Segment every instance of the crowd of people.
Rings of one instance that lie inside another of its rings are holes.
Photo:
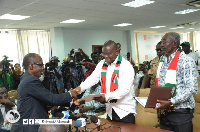
[[[23,119],[49,119],[48,111],[50,106],[58,106],[63,109],[68,108],[73,112],[88,115],[95,115],[100,108],[106,111],[108,120],[135,124],[135,120],[137,104],[134,98],[137,95],[132,87],[138,87],[139,89],[146,88],[153,86],[165,87],[169,86],[176,87],[176,94],[168,100],[158,100],[159,105],[155,108],[158,112],[158,117],[161,129],[169,130],[177,132],[192,132],[192,121],[195,104],[193,95],[197,93],[197,78],[199,75],[197,71],[198,64],[198,60],[195,53],[190,51],[190,42],[184,42],[180,45],[180,34],[173,32],[169,32],[164,35],[161,40],[156,46],[157,56],[149,62],[145,61],[137,67],[135,62],[128,51],[125,59],[120,52],[122,45],[111,40],[105,42],[102,48],[102,53],[94,52],[91,54],[91,58],[81,49],[72,49],[67,57],[63,61],[62,65],[58,65],[60,61],[58,57],[55,56],[51,58],[50,62],[43,64],[43,61],[40,55],[35,53],[28,53],[23,60],[23,71],[18,63],[13,66],[9,64],[10,70],[0,72],[5,78],[5,73],[12,74],[13,84],[8,87],[1,80],[0,87],[0,109],[1,107],[0,117],[4,117],[0,121],[0,125],[4,126],[7,121],[5,117],[6,112],[11,109],[17,109],[20,115],[20,118],[18,122],[13,124],[10,128],[12,132],[20,131],[21,132],[37,132],[39,128],[39,125],[23,125]],[[91,94],[98,94],[99,96],[94,97],[92,101],[82,104],[78,101]],[[8,90],[17,90],[17,102],[8,97]],[[0,62],[0,66],[4,64],[4,60]],[[0,131],[7,131],[2,128]],[[53,116],[56,116],[55,112]]]

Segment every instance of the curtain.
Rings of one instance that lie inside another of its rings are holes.
[[[195,32],[182,33],[183,35],[183,41],[185,41],[190,42],[191,46],[191,48],[193,52],[197,50],[200,50],[200,31],[193,31]]]
[[[200,50],[200,31],[197,31],[193,32],[193,39],[194,51],[198,50],[199,52]]]
[[[23,58],[26,54],[31,53],[35,53],[39,54],[42,58],[44,63],[48,62],[50,57],[50,33],[47,31],[28,30],[22,30],[24,31],[18,30],[13,30],[6,32],[3,30],[1,30],[0,37],[0,57],[2,57],[4,55],[8,56],[10,60],[13,60],[13,64],[18,63],[22,64]]]

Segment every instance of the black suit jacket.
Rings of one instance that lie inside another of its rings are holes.
[[[23,125],[23,119],[47,119],[48,117],[47,109],[47,105],[57,106],[60,105],[68,105],[72,100],[70,93],[56,94],[51,93],[50,91],[45,88],[44,87],[41,82],[37,77],[25,72],[23,76],[22,75],[21,80],[18,88],[17,109],[20,115],[20,119],[15,125],[14,123],[11,129],[11,132],[37,132],[39,127],[38,125]]]

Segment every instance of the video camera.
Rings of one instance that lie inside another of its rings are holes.
[[[53,61],[51,61],[45,64],[47,65],[45,66],[50,67],[48,69],[49,71],[53,71],[56,67],[56,63]]]
[[[5,55],[3,56],[4,58],[2,61],[3,68],[2,71],[4,72],[8,72],[10,70],[9,65],[10,67],[10,62],[13,62],[13,60],[8,60],[9,57]]]

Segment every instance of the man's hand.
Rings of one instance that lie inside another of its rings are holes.
[[[160,104],[156,107],[154,108],[157,109],[165,109],[169,107],[170,105],[169,101],[160,100],[156,100],[158,101],[156,102]]]
[[[77,97],[78,93],[74,90],[72,89],[68,90],[70,91],[71,95],[74,100],[77,100]]]
[[[76,101],[75,99],[73,103],[77,106],[81,105],[80,104],[80,101],[79,103],[80,99],[77,99]]]
[[[88,111],[94,107],[92,106],[88,106],[80,105],[79,110],[80,113],[84,113]]]
[[[81,87],[78,87],[72,90],[76,91],[79,95],[81,92]]]
[[[102,94],[98,97],[93,97],[93,100],[100,102],[104,102],[105,100],[105,94]]]
[[[14,102],[13,104],[9,99],[0,99],[0,104],[7,104],[11,106],[14,106]]]

